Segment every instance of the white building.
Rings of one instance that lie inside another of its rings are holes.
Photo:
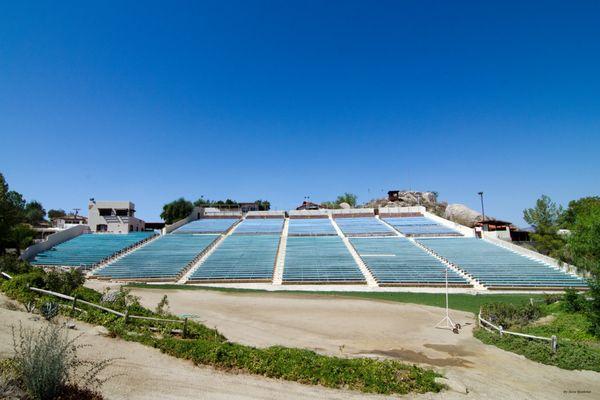
[[[89,212],[88,217],[88,225],[92,232],[126,233],[138,231],[143,231],[145,227],[145,222],[135,217],[135,205],[128,201],[96,201],[91,198],[88,207]]]

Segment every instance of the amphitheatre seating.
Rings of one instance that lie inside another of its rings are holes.
[[[483,240],[474,238],[431,238],[429,239],[420,239],[419,242],[439,255],[455,265],[476,280],[485,286],[492,289],[515,288],[552,288],[585,287],[586,285],[583,279],[566,273],[556,268],[536,260],[534,260]]]
[[[462,236],[460,233],[450,228],[440,224],[428,218],[421,216],[415,217],[396,217],[384,218],[384,220],[406,236]]]
[[[77,267],[88,267],[99,262],[115,253],[149,237],[153,235],[153,232],[134,232],[126,234],[83,234],[65,242],[59,244],[50,249],[37,254],[31,263],[35,265],[70,266]]]
[[[261,281],[270,282],[273,275],[276,257],[280,239],[278,235],[232,235],[225,238],[215,250],[194,272],[190,277],[190,281],[214,281],[219,282],[228,281],[232,282]]]
[[[289,220],[289,228],[288,235],[293,236],[314,236],[337,235],[337,234],[329,218],[294,218]]]
[[[359,217],[357,218],[336,218],[335,221],[344,234],[349,237],[356,236],[395,236],[395,233],[391,229],[376,218],[372,217]]]
[[[196,233],[222,233],[228,230],[233,224],[239,220],[239,218],[206,218],[189,222],[189,223],[182,226],[171,232],[177,234]]]
[[[352,238],[350,241],[380,286],[445,286],[445,274],[446,266],[437,259],[412,243],[407,239],[399,237],[392,237],[388,238]],[[449,286],[470,286],[466,280],[455,272],[448,269],[448,280]]]
[[[161,237],[111,263],[97,271],[95,275],[102,277],[110,277],[116,279],[174,279],[193,259],[216,239],[219,235],[173,235],[169,234]]]
[[[284,218],[255,218],[253,219],[244,219],[237,227],[234,232],[234,235],[247,234],[280,234],[283,228]]]
[[[365,278],[356,264],[342,240],[337,236],[324,236],[322,237],[288,237],[287,241],[285,263],[283,274],[283,283],[365,283]]]

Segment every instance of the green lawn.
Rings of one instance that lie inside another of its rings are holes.
[[[182,290],[207,290],[231,292],[271,293],[279,295],[284,295],[287,293],[302,294],[308,297],[316,295],[325,295],[335,297],[350,297],[400,302],[426,305],[431,306],[444,307],[445,303],[445,295],[441,293],[437,294],[427,293],[391,292],[342,292],[320,291],[315,292],[299,291],[276,291],[272,292],[261,290],[224,288],[169,284],[151,285],[132,283],[127,286],[131,287],[146,288],[150,289],[165,290],[179,289]],[[503,302],[517,304],[529,301],[530,298],[541,299],[545,296],[538,294],[490,294],[480,295],[458,294],[449,294],[449,307],[456,310],[478,313],[480,306],[485,303],[494,302]]]

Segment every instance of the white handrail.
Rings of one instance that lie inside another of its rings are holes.
[[[553,352],[556,352],[557,346],[557,336],[555,335],[549,338],[548,337],[544,337],[526,334],[518,332],[504,330],[502,326],[498,326],[485,319],[481,316],[481,308],[478,315],[478,319],[481,326],[487,329],[487,327],[481,324],[483,323],[493,328],[499,332],[501,337],[503,334],[507,334],[532,339],[542,340],[551,342]]]

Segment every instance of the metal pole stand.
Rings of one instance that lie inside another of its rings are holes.
[[[453,330],[457,328],[457,326],[451,318],[449,314],[448,299],[448,268],[446,265],[445,274],[446,295],[445,300],[446,298],[446,314],[442,320],[434,327],[436,328],[445,329],[449,329]]]

